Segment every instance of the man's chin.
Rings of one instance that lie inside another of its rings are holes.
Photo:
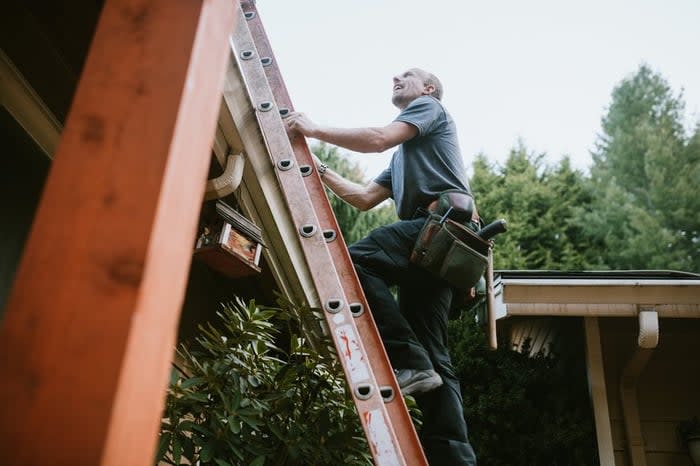
[[[392,103],[395,107],[401,108],[405,107],[405,99],[403,98],[399,95],[393,95],[392,98]]]

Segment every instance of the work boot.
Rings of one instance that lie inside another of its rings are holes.
[[[443,384],[442,378],[438,373],[431,369],[427,370],[403,369],[396,369],[395,373],[402,395],[413,395],[428,392],[439,387]]]

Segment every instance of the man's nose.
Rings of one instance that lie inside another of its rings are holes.
[[[395,84],[399,83],[400,80],[398,76],[394,76],[393,79],[393,83]]]

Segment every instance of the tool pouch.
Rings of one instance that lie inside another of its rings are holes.
[[[489,243],[482,239],[467,227],[450,219],[446,215],[442,217],[431,215],[427,220],[421,231],[415,244],[410,258],[411,262],[420,266],[434,275],[443,279],[459,290],[467,290],[473,287],[483,275],[487,266]]]
[[[457,189],[452,189],[441,192],[437,200],[430,205],[429,210],[433,213],[440,216],[446,215],[457,222],[466,223],[470,221],[474,210],[474,204],[472,195],[465,191]]]

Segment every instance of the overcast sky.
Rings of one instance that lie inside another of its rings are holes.
[[[580,1],[550,0],[351,0],[258,0],[257,6],[295,107],[320,123],[336,126],[376,126],[388,124],[398,113],[390,102],[393,75],[415,66],[430,70],[442,80],[445,90],[443,101],[457,123],[462,151],[468,166],[479,151],[485,153],[492,162],[502,162],[520,139],[532,152],[546,152],[552,163],[569,154],[576,168],[586,169],[591,163],[590,155],[614,86],[645,63],[663,75],[677,94],[683,89],[689,125],[700,119],[700,0],[594,0]],[[360,155],[356,158],[372,178],[388,163],[391,151],[379,156]]]

